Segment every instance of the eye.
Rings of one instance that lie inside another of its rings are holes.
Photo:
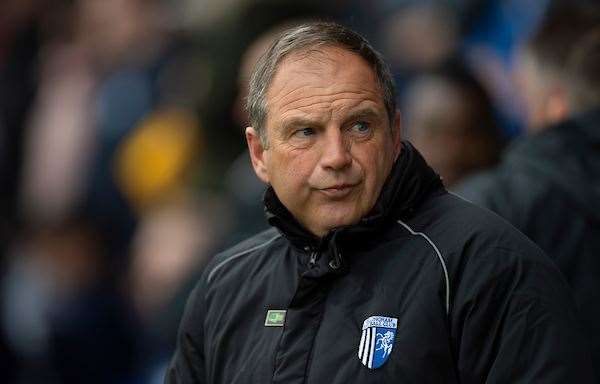
[[[303,128],[295,131],[294,131],[292,135],[299,138],[307,137],[311,136],[315,134],[315,132],[313,128]]]
[[[355,133],[364,134],[369,132],[370,130],[370,124],[366,122],[360,121],[353,123],[350,128],[351,131]]]

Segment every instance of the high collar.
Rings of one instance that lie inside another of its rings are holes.
[[[417,150],[408,142],[403,142],[401,152],[394,164],[378,198],[371,211],[356,224],[332,230],[328,235],[321,239],[310,232],[298,222],[278,198],[273,188],[269,187],[265,193],[264,198],[265,210],[269,224],[278,228],[285,237],[298,247],[311,246],[318,246],[325,240],[336,236],[339,232],[351,233],[355,239],[378,230],[391,220],[406,219],[413,215],[416,209],[423,200],[433,192],[438,191],[443,191],[443,185],[438,175],[430,168]]]

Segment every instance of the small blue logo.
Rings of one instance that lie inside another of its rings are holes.
[[[358,351],[358,356],[362,363],[370,369],[375,369],[380,367],[386,362],[392,351],[396,333],[398,320],[395,318],[380,316],[373,316],[368,318],[363,322],[362,333]]]

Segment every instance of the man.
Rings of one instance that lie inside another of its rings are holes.
[[[402,111],[404,116],[404,129],[411,141],[427,162],[441,177],[446,188],[451,189],[469,176],[493,166],[498,162],[504,139],[496,120],[491,100],[485,90],[463,64],[457,61],[448,63],[435,70],[422,74],[412,81],[403,95]]]
[[[480,175],[458,187],[457,192],[466,198],[490,209],[504,217],[539,245],[557,264],[571,286],[579,314],[587,332],[597,377],[600,381],[600,244],[600,20],[598,9],[580,8],[575,2],[551,9],[523,51],[521,58],[521,70],[528,115],[529,135],[513,144],[505,154],[501,165],[492,172]]]
[[[410,144],[400,141],[399,117],[395,111],[393,85],[389,71],[378,54],[363,38],[339,24],[313,23],[287,30],[264,54],[251,77],[248,107],[252,126],[245,131],[256,175],[269,184],[264,200],[270,224],[274,227],[214,257],[191,296],[181,324],[178,347],[166,377],[166,383],[439,383],[590,382],[590,360],[576,324],[565,280],[539,249],[502,220],[445,192],[439,179]]]

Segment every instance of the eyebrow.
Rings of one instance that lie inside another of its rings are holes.
[[[313,127],[320,124],[319,120],[314,120],[309,118],[299,117],[294,117],[283,121],[281,125],[283,133],[297,127]]]
[[[370,120],[368,119],[375,120],[379,120],[382,118],[381,113],[374,109],[375,108],[367,107],[365,108],[361,108],[351,112],[345,119],[345,121],[358,120],[363,119]]]

